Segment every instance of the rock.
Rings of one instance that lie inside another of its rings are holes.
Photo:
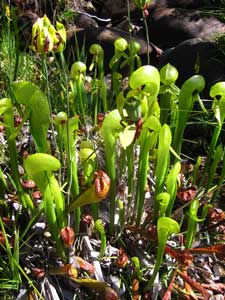
[[[25,49],[31,44],[32,28],[33,25],[37,20],[39,16],[35,13],[29,10],[23,12],[18,15],[17,21],[19,33],[19,37],[20,47],[21,49]]]
[[[177,82],[177,86],[181,86],[185,80],[197,73],[201,75],[205,78],[206,84],[203,94],[204,97],[209,97],[209,91],[211,86],[217,82],[225,80],[225,65],[219,60],[222,55],[221,51],[217,48],[215,43],[203,40],[199,38],[195,38],[193,39],[189,39],[179,44],[178,46],[164,51],[160,57],[158,65],[159,69],[168,63],[172,64],[174,66],[178,69],[179,75]]]
[[[164,51],[160,57],[158,67],[159,69],[166,64],[169,63],[173,65],[178,69],[179,75],[178,79],[176,83],[180,88],[185,80],[198,73],[204,77],[206,82],[205,88],[201,94],[201,98],[204,99],[204,104],[207,109],[211,109],[212,103],[209,93],[211,86],[217,82],[225,80],[225,66],[220,59],[221,53],[214,43],[195,38],[187,40],[181,43],[176,47]],[[210,142],[214,128],[206,123],[198,121],[202,118],[203,120],[205,116],[200,114],[192,114],[192,121],[186,129],[184,135],[185,141],[182,147],[182,152],[194,158],[196,154],[200,155],[205,155],[207,146]],[[199,106],[196,102],[194,110],[201,111]]]
[[[203,11],[199,10],[193,9],[194,1],[182,1],[185,2],[190,2],[188,8],[183,8],[186,6],[175,7],[171,8],[164,4],[169,1],[163,1],[159,4],[153,3],[149,9],[149,16],[148,20],[149,30],[149,34],[151,41],[161,48],[164,49],[176,46],[183,41],[193,38],[201,38],[210,41],[214,41],[217,36],[225,33],[225,24],[223,23],[213,16],[204,16]],[[176,5],[177,1],[173,1]]]
[[[211,3],[216,1],[204,0],[161,0],[160,3],[156,0],[155,2],[154,0],[152,4],[154,4],[158,3],[158,5],[161,5],[165,7],[174,8],[176,7],[181,8],[200,8],[204,6],[209,6],[207,5],[213,4]]]
[[[115,15],[120,14],[122,17],[121,11],[123,14],[123,15],[127,16],[127,0],[106,0],[108,1],[104,1],[104,3],[100,13],[100,16],[103,17],[111,18]],[[133,3],[131,3],[132,7],[134,7]],[[130,2],[132,2],[131,0]]]

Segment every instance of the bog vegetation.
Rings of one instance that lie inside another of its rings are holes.
[[[201,74],[188,78],[180,89],[175,83],[179,75],[175,67],[167,63],[160,71],[150,63],[143,65],[139,55],[140,45],[130,37],[130,42],[120,37],[114,43],[115,51],[109,62],[110,74],[105,74],[104,51],[100,44],[93,44],[88,50],[93,60],[88,66],[83,45],[75,45],[76,60],[69,66],[63,54],[67,43],[65,26],[60,22],[52,24],[46,14],[33,25],[30,52],[20,52],[17,42],[15,11],[6,4],[1,14],[0,78],[1,82],[0,119],[0,299],[95,299],[101,296],[105,299],[193,299],[210,299],[214,294],[224,294],[224,274],[215,275],[212,270],[212,264],[222,268],[225,248],[223,198],[225,174],[225,154],[223,140],[223,126],[225,115],[225,82],[218,82],[210,88],[211,104],[205,107],[200,95],[206,84]],[[184,134],[192,124],[203,129],[207,127],[211,135],[201,154],[186,148]],[[145,17],[145,7],[152,1],[135,1]],[[120,71],[125,67],[129,67],[129,76],[124,78]]]

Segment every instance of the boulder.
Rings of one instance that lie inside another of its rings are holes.
[[[192,76],[196,74],[200,74],[204,77],[206,82],[206,86],[204,90],[203,96],[209,98],[209,90],[212,85],[220,81],[225,80],[225,65],[220,59],[222,55],[221,50],[217,47],[215,43],[208,41],[203,40],[199,38],[195,38],[193,39],[189,39],[181,43],[177,46],[164,51],[160,56],[158,65],[159,69],[168,63],[172,64],[178,69],[179,75],[177,82],[178,86],[181,86],[185,80]]]
[[[176,46],[182,42],[188,39],[195,38],[200,38],[209,41],[215,41],[218,36],[225,33],[225,24],[217,19],[216,17],[210,16],[205,16],[201,10],[192,9],[176,8],[169,8],[159,5],[154,6],[150,7],[148,23],[150,40],[158,46],[164,50],[165,49]]]

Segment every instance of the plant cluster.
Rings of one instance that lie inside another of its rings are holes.
[[[217,254],[217,262],[224,258],[224,212],[216,208],[220,190],[224,187],[225,169],[224,146],[221,142],[225,112],[225,82],[219,82],[211,87],[212,107],[207,111],[200,97],[206,83],[201,75],[192,76],[179,88],[176,84],[179,73],[170,63],[159,70],[150,64],[143,66],[139,54],[140,46],[133,39],[129,42],[120,37],[115,42],[115,53],[109,63],[111,71],[111,82],[107,83],[104,71],[104,51],[100,45],[94,43],[89,50],[93,58],[90,66],[79,60],[73,63],[69,71],[63,55],[66,42],[65,27],[57,22],[56,29],[45,15],[33,25],[31,49],[36,53],[42,68],[39,83],[22,79],[15,71],[4,86],[0,103],[0,135],[5,153],[0,164],[0,284],[1,290],[13,289],[18,292],[20,286],[26,283],[28,297],[35,299],[47,299],[45,283],[47,279],[61,276],[75,284],[75,296],[83,288],[90,299],[95,299],[93,295],[103,294],[105,299],[138,299],[148,297],[156,299],[160,290],[165,292],[160,297],[165,300],[172,294],[173,299],[209,299],[212,291],[222,291],[224,287],[218,285],[212,286],[192,280],[189,272],[195,262],[192,254],[201,253]],[[203,115],[209,118],[213,129],[212,139],[207,147],[205,157],[198,156],[192,163],[185,164],[183,152],[184,133],[189,124],[197,102]],[[51,84],[56,69],[61,102],[55,101]],[[41,264],[40,255],[35,252],[38,240],[43,250],[50,259]],[[130,66],[130,75],[126,84],[120,70],[126,65]],[[29,141],[25,148],[19,145],[25,132]],[[113,287],[112,277],[107,275],[111,270],[119,279]],[[34,246],[33,262],[25,259]],[[48,282],[49,291],[57,294],[55,288]],[[10,16],[5,27],[10,33]],[[80,251],[82,247],[88,250],[86,256]],[[164,289],[155,290],[161,281]],[[11,71],[17,67],[13,58]],[[50,54],[54,59],[53,66],[49,61]],[[37,229],[40,222],[44,226],[41,230]],[[93,256],[93,246],[98,254]],[[96,243],[89,243],[94,236]],[[138,2],[143,10],[143,1]],[[201,247],[195,247],[198,240]],[[107,270],[107,260],[111,262]],[[205,238],[210,245],[206,247]],[[88,69],[89,77],[85,76]]]

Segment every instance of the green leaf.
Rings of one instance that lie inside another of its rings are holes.
[[[31,176],[35,181],[35,174],[43,172],[51,172],[59,170],[60,166],[60,161],[51,155],[44,153],[34,153],[36,154],[29,155],[24,161],[24,167],[29,176]]]
[[[161,192],[162,191],[166,175],[168,170],[170,158],[170,147],[172,139],[171,135],[171,131],[168,125],[164,124],[161,129],[159,133],[159,139],[157,153],[157,161],[155,173],[156,179],[156,194]]]
[[[167,215],[169,216],[171,214],[176,196],[178,181],[178,176],[180,172],[181,168],[181,164],[179,161],[175,163],[171,169],[167,177],[166,182],[167,191],[170,195],[170,201],[167,210]]]
[[[153,115],[149,116],[146,120],[143,125],[143,128],[147,128],[156,132],[160,132],[161,128],[161,125],[159,119]]]
[[[174,234],[172,233],[178,234],[180,231],[180,227],[178,223],[174,220],[172,218],[166,217],[161,217],[158,219],[157,226],[157,231],[158,235],[159,243],[165,244],[166,241],[169,235]]]
[[[37,146],[38,152],[47,152],[48,148],[47,135],[50,123],[50,113],[48,101],[46,96],[39,88],[39,87],[32,83],[24,81],[20,82],[12,83],[12,90],[14,94],[15,98],[18,103],[22,104],[27,107],[31,110],[29,118],[30,122],[30,127],[31,133]]]
[[[160,69],[160,79],[162,83],[166,85],[170,85],[176,81],[179,75],[177,69],[169,63],[168,63]]]
[[[160,217],[163,217],[164,215],[170,200],[170,194],[166,192],[161,192],[163,193],[159,193],[156,197],[156,201],[159,203],[160,209]]]
[[[133,142],[136,130],[136,126],[134,125],[128,125],[119,135],[120,142],[122,147],[124,148],[122,149],[125,149]]]
[[[157,68],[154,67],[149,65],[146,65],[139,68],[131,74],[129,81],[129,84],[132,89],[136,89],[145,86],[144,89],[145,90],[151,94],[151,96],[157,97],[160,87],[160,76]]]

